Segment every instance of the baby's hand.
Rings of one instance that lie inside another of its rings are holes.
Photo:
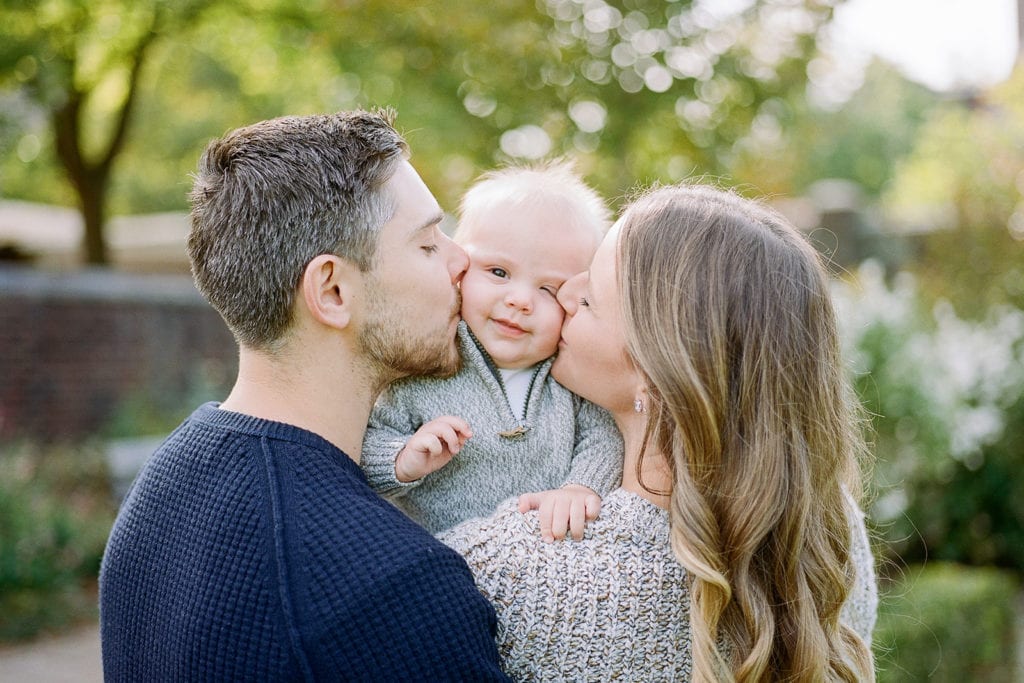
[[[567,484],[559,489],[523,494],[518,498],[518,509],[522,513],[535,509],[539,511],[539,516],[542,539],[547,542],[565,539],[567,528],[573,540],[582,540],[584,533],[585,522],[595,520],[600,512],[601,498],[590,488],[576,484]]]
[[[453,416],[442,416],[423,424],[409,439],[396,458],[395,465],[396,478],[401,482],[406,483],[417,480],[439,469],[449,462],[453,456],[459,452],[472,433],[467,423],[460,418]]]

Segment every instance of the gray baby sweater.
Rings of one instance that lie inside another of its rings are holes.
[[[599,518],[588,524],[583,541],[542,542],[536,513],[520,514],[513,500],[501,505],[492,517],[468,521],[438,536],[465,557],[483,594],[494,604],[498,617],[498,644],[503,668],[515,681],[691,681],[692,665],[687,572],[674,557],[669,542],[669,513],[631,492],[619,488],[604,498]],[[850,498],[851,554],[856,570],[856,583],[841,611],[841,619],[870,646],[878,602],[873,560],[862,515]]]
[[[523,493],[553,489],[569,483],[585,485],[603,496],[620,483],[622,464],[622,439],[609,413],[566,390],[550,377],[551,358],[537,367],[528,395],[524,421],[513,412],[492,362],[473,337],[464,321],[457,329],[463,368],[453,377],[445,379],[411,378],[394,383],[380,398],[372,412],[363,445],[361,463],[371,486],[435,534],[464,520],[490,514],[500,502]],[[449,464],[415,482],[403,483],[396,479],[394,465],[398,452],[421,425],[444,414],[464,418],[474,434]]]

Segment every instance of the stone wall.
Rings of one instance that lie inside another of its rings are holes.
[[[163,275],[140,275],[96,269],[67,272],[52,272],[16,266],[0,266],[0,441],[26,437],[39,440],[69,440],[108,431],[113,421],[134,409],[133,401],[162,406],[181,405],[183,401],[222,399],[221,389],[234,375],[237,364],[236,344],[218,314],[202,299],[187,276]],[[196,396],[197,387],[217,388],[218,395]]]

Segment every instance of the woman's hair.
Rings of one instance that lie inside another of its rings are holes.
[[[873,677],[871,654],[861,639],[839,621],[840,610],[854,583],[849,495],[859,496],[859,460],[865,451],[858,410],[843,369],[827,276],[817,253],[783,217],[757,203],[708,186],[672,186],[653,190],[630,205],[623,216],[619,246],[619,268],[628,350],[645,377],[651,395],[646,446],[667,456],[672,472],[671,541],[674,554],[692,576],[690,606],[695,680],[725,681],[798,680],[865,680]]]

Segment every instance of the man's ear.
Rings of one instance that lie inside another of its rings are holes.
[[[313,259],[305,268],[300,286],[302,298],[311,317],[325,325],[339,329],[343,329],[349,325],[353,316],[353,306],[355,302],[356,289],[361,281],[358,268],[346,259],[331,254],[321,254]]]

